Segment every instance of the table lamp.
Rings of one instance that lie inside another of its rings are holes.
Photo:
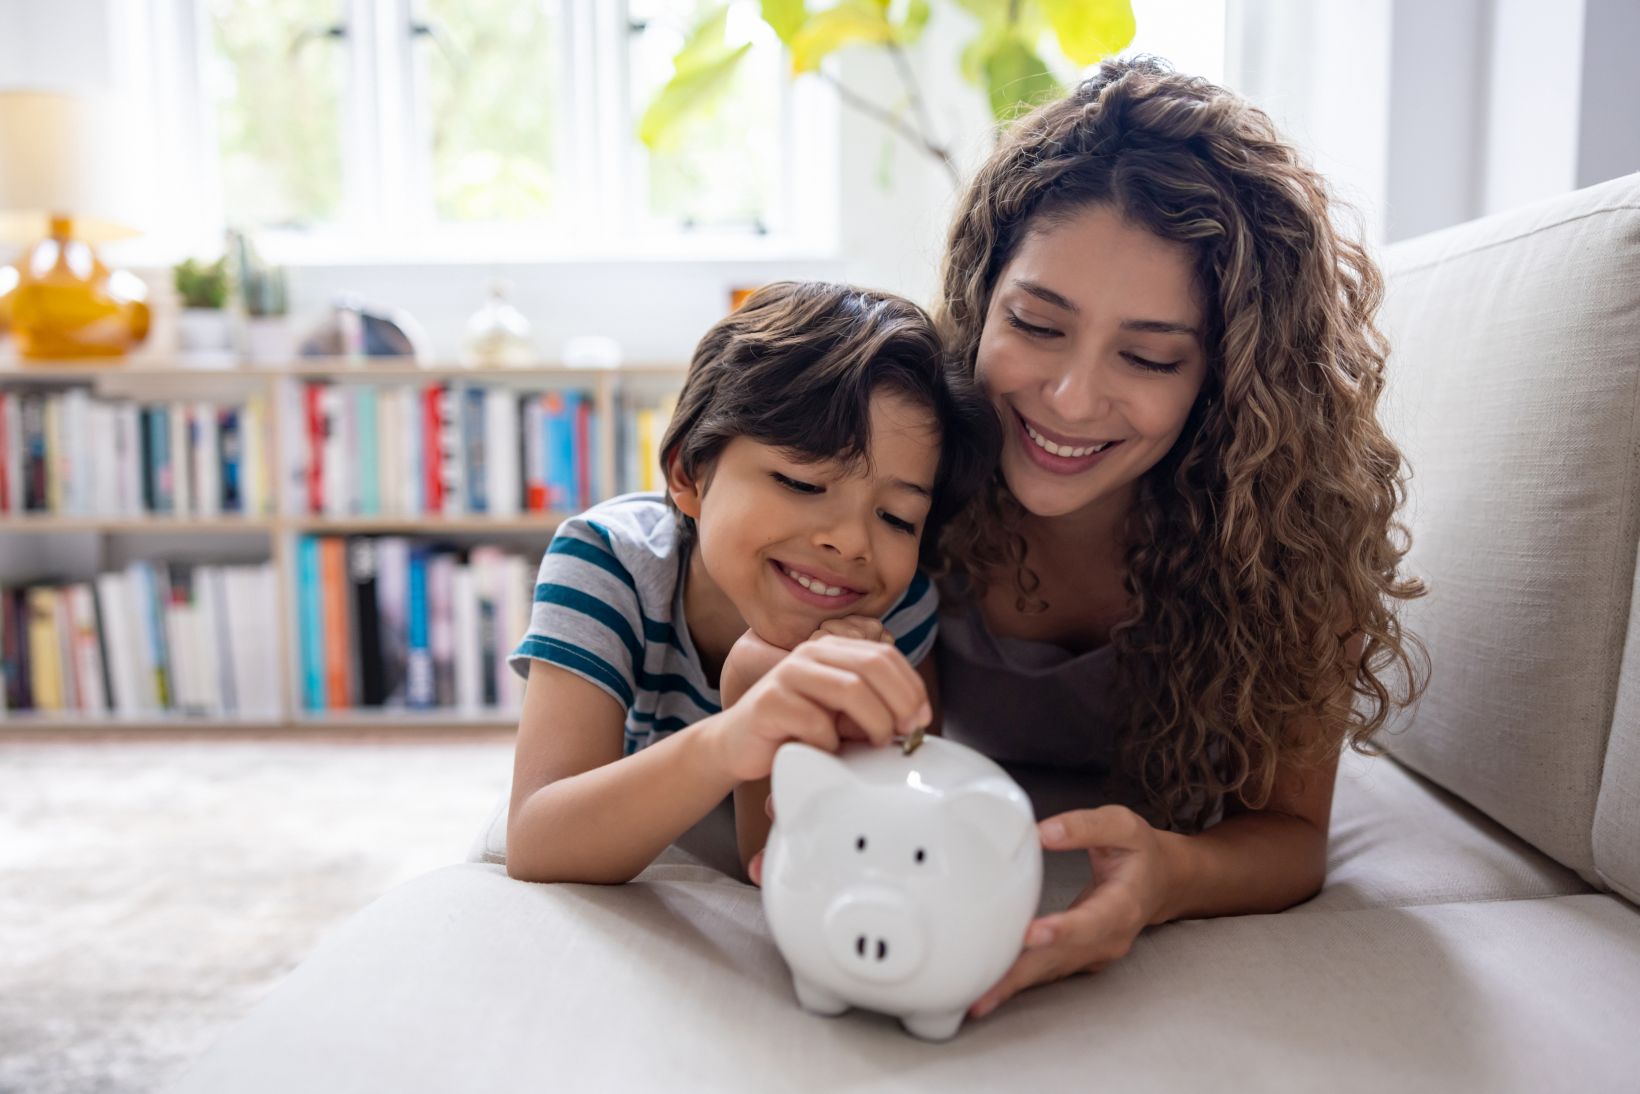
[[[22,358],[52,360],[120,357],[147,335],[150,320],[146,286],[132,273],[108,270],[91,244],[136,235],[127,221],[131,198],[122,185],[132,165],[119,163],[117,117],[110,101],[96,97],[32,91],[0,91],[0,239],[27,245],[13,266],[0,265],[0,334],[10,330]]]

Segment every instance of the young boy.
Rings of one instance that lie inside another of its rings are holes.
[[[728,794],[734,793],[743,862],[760,849],[768,828],[762,805],[775,749],[792,739],[835,750],[841,736],[883,743],[928,723],[930,698],[915,666],[932,648],[938,597],[917,563],[932,551],[940,520],[982,485],[993,464],[998,428],[981,396],[949,378],[938,336],[924,311],[900,298],[838,285],[788,282],[766,286],[705,335],[695,354],[662,448],[667,494],[633,494],[602,503],[560,527],[540,566],[530,629],[510,661],[527,678],[508,825],[508,871],[515,879],[620,883],[631,878]]]

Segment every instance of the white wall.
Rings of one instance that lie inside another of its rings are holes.
[[[1233,0],[1229,84],[1266,108],[1346,197],[1361,207],[1369,239],[1382,242],[1406,238],[1640,170],[1640,68],[1631,56],[1640,36],[1640,0],[1361,0],[1351,3],[1304,0]]]

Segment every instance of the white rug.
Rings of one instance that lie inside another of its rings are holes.
[[[0,740],[0,1092],[46,1093],[160,1091],[344,918],[403,880],[459,860],[511,776],[511,736],[489,732],[464,739],[81,741],[38,743]]]

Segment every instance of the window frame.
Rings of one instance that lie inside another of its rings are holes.
[[[838,108],[834,95],[817,80],[784,80],[779,178],[766,233],[702,229],[661,231],[646,212],[642,151],[633,135],[628,0],[531,0],[554,7],[562,29],[555,58],[563,116],[554,144],[565,194],[554,217],[538,222],[443,224],[434,219],[426,85],[414,76],[432,42],[419,42],[404,29],[419,12],[417,0],[336,0],[338,15],[345,13],[351,33],[336,46],[346,50],[342,104],[343,176],[342,221],[303,229],[261,228],[254,234],[265,259],[287,265],[542,263],[614,260],[750,260],[835,258],[840,254]],[[142,101],[161,178],[156,222],[140,251],[195,253],[217,250],[226,226],[214,107],[204,93],[210,34],[205,0],[131,0],[115,6],[116,77]],[[592,170],[571,170],[568,166],[590,162]]]

